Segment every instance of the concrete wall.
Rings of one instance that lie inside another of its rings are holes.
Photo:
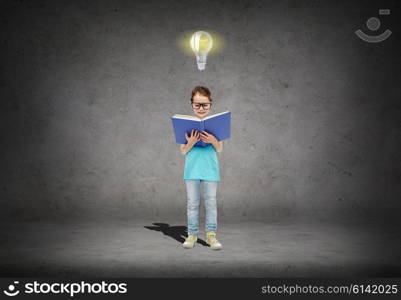
[[[167,216],[178,216],[185,220],[186,198],[183,176],[184,159],[174,141],[170,118],[175,113],[190,114],[189,95],[195,85],[207,85],[215,98],[214,113],[228,110],[232,111],[232,138],[224,143],[224,150],[219,156],[222,180],[217,190],[220,220],[233,217],[277,219],[286,218],[392,217],[399,213],[401,167],[400,160],[401,129],[400,82],[400,29],[396,14],[397,2],[335,1],[155,1],[142,1],[5,1],[1,5],[1,164],[0,213],[3,218],[27,219],[34,218],[132,218],[146,215],[161,219]],[[216,32],[225,39],[222,52],[209,57],[205,72],[196,70],[195,58],[184,54],[177,45],[177,40],[185,32],[200,29]],[[381,16],[382,26],[378,32],[390,28],[394,33],[388,40],[377,44],[362,42],[353,32],[359,28],[367,31],[365,23],[369,17],[378,16],[378,8],[393,8],[391,16]]]

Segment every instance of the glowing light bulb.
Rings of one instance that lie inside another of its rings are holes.
[[[196,56],[197,65],[199,70],[204,70],[205,68],[207,57],[208,52],[212,49],[213,43],[213,42],[212,38],[210,34],[204,31],[196,31],[192,36],[190,40],[190,45],[192,49]]]

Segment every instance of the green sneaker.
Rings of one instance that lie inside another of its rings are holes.
[[[212,250],[220,250],[222,247],[221,243],[217,240],[216,235],[217,234],[213,231],[211,231],[206,233],[206,243],[209,244]]]
[[[183,245],[183,247],[188,249],[193,248],[197,240],[197,236],[198,235],[189,233],[188,236],[185,241],[182,245]]]

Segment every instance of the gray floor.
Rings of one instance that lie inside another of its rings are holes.
[[[98,277],[325,277],[401,277],[401,247],[400,227],[371,223],[325,223],[321,222],[309,223],[267,222],[245,220],[234,222],[220,222],[217,236],[223,245],[223,249],[215,252],[203,243],[204,231],[200,236],[201,240],[194,249],[185,249],[181,247],[186,228],[185,222],[177,223],[172,220],[143,219],[134,221],[61,223],[53,222],[36,222],[2,223],[0,237],[2,246],[0,251],[1,277],[21,276]]]

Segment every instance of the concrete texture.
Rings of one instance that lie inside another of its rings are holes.
[[[164,220],[158,223],[143,219],[134,221],[110,222],[61,223],[57,222],[12,223],[2,224],[0,238],[2,246],[0,250],[1,277],[22,276],[79,277],[272,277],[312,277],[316,278],[375,277],[401,277],[400,226],[393,226],[385,230],[378,224],[367,224],[355,222],[331,223],[280,223],[252,220],[224,223],[217,236],[223,245],[223,249],[218,251],[211,250],[205,243],[205,233],[201,232],[199,241],[193,249],[184,249],[181,245],[187,235],[185,223],[172,220]]]
[[[1,247],[3,273],[62,273],[75,272],[97,274],[153,274],[163,266],[163,275],[196,274],[227,274],[240,275],[239,268],[248,274],[308,274],[330,270],[343,274],[343,266],[352,274],[373,274],[389,265],[392,257],[376,253],[376,230],[390,234],[398,227],[401,204],[401,165],[400,44],[399,1],[96,1],[22,1],[1,1],[0,112],[1,161],[0,174],[0,217],[4,224],[2,234],[8,248]],[[183,176],[184,158],[174,140],[170,118],[175,113],[190,114],[189,95],[194,85],[206,85],[211,89],[214,100],[213,112],[232,111],[232,138],[224,142],[224,149],[219,158],[222,180],[218,187],[218,211],[220,223],[233,225],[221,227],[226,252],[210,254],[204,246],[184,253],[176,240],[145,228],[155,222],[185,227],[186,194]],[[224,39],[223,51],[209,57],[205,72],[198,72],[194,57],[184,54],[176,43],[184,33],[200,29],[216,32]],[[380,16],[382,30],[389,28],[395,33],[379,45],[363,42],[353,32],[360,28],[367,31],[365,20],[377,15],[380,8],[391,9],[390,16]],[[373,227],[372,231],[359,230],[361,237],[336,226],[350,220]],[[302,228],[280,225],[290,223],[307,224],[311,222],[328,225],[330,236],[319,226]],[[206,263],[204,268],[190,267],[190,258],[199,258],[196,267]],[[133,222],[131,227],[119,226],[118,222]],[[223,270],[207,262],[222,262]],[[243,242],[243,235],[247,243],[257,242],[255,249]],[[92,223],[87,227],[62,225]],[[386,250],[395,253],[400,248],[395,246]],[[111,224],[104,228],[96,221]],[[271,222],[281,224],[270,229]],[[387,224],[376,229],[373,224]]]
[[[384,216],[399,210],[401,167],[393,162],[400,161],[400,75],[399,35],[375,45],[362,42],[352,32],[364,25],[368,17],[377,14],[378,5],[345,1],[107,1],[94,3],[89,1],[2,1],[2,21],[1,121],[2,159],[0,196],[3,216],[22,219],[66,216],[110,218],[173,214],[182,210],[185,199],[185,186],[182,180],[184,159],[174,141],[170,118],[175,113],[190,113],[189,94],[194,85],[203,84],[211,88],[215,101],[214,112],[232,110],[232,138],[225,142],[224,152],[219,155],[222,180],[219,191],[222,215],[291,218],[304,215],[329,217],[377,215]],[[225,40],[223,51],[209,58],[205,72],[197,71],[194,57],[184,55],[175,42],[185,31],[205,28],[219,33]],[[399,24],[390,15],[381,22],[395,31]],[[396,2],[387,2],[392,9]]]

